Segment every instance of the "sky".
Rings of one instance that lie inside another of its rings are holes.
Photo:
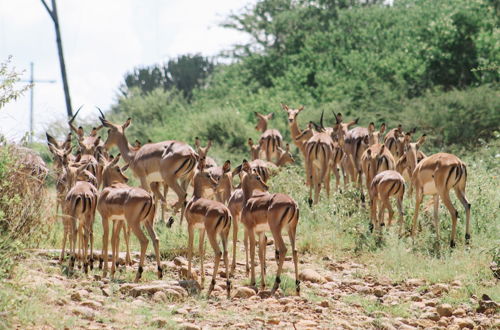
[[[84,105],[79,115],[85,118],[97,116],[95,104],[105,111],[116,99],[117,91],[125,73],[137,66],[164,62],[168,59],[186,53],[200,53],[206,56],[215,56],[222,50],[229,49],[233,44],[245,41],[247,37],[239,32],[222,28],[218,26],[231,12],[237,12],[255,0],[84,0],[58,0],[57,4],[72,105],[74,109]],[[50,123],[67,118],[53,23],[40,0],[0,0],[0,63],[12,55],[11,65],[19,72],[23,72],[22,79],[29,79],[30,62],[34,63],[34,79],[56,80],[56,83],[35,83],[34,95],[35,140],[40,140]],[[29,130],[30,91],[24,96],[0,109],[0,134],[6,136],[8,140],[17,141]],[[52,0],[47,0],[49,7]]]

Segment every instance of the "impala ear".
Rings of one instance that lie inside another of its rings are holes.
[[[356,118],[356,119],[348,123],[347,127],[349,128],[354,125],[358,124],[359,120],[359,118]]]
[[[210,148],[211,148],[212,144],[212,140],[208,140],[206,149],[207,153]]]
[[[253,144],[253,139],[251,138],[249,138],[247,143],[248,143],[249,146],[252,147],[254,143]]]
[[[383,122],[380,128],[380,133],[384,133],[386,129],[386,124],[384,123]]]
[[[50,135],[47,133],[46,132],[46,137],[49,145],[50,147],[50,143],[51,144],[55,146],[59,145],[58,144],[58,143],[55,139],[55,138]]]
[[[369,136],[365,136],[363,139],[363,143],[367,145],[369,145]]]
[[[411,133],[406,133],[404,137],[404,144],[409,144],[411,141]]]
[[[82,127],[80,127],[82,126],[78,127],[77,132],[76,132],[80,140],[81,139],[82,139],[84,135],[84,131]]]
[[[286,150],[288,153],[290,150],[290,146],[288,142],[286,145],[285,151]]]
[[[280,103],[281,106],[283,110],[288,111],[289,109],[289,108],[286,104]]]
[[[72,134],[71,132],[69,133],[68,134],[64,143],[63,146],[64,149],[68,149],[71,145],[72,138]]]
[[[96,148],[99,144],[101,140],[101,136],[98,136],[95,141],[94,144],[94,145]]]
[[[297,109],[300,113],[300,111],[304,110],[304,106],[302,105]]]
[[[48,145],[49,150],[52,154],[57,155],[57,153],[55,149],[54,145],[49,142]]]
[[[227,173],[231,171],[231,162],[228,160],[226,160],[223,166],[223,173]]]
[[[343,119],[343,117],[341,113],[340,112],[337,114],[334,113],[336,119],[336,123],[338,124],[342,123]]]
[[[415,127],[412,129],[411,129],[409,133],[412,134],[414,134],[416,132],[417,128]]]
[[[402,132],[403,131],[402,126],[402,124],[399,124],[397,128],[398,133],[399,132]]]
[[[254,115],[259,118],[262,118],[263,116],[263,115],[255,111],[254,110]]]
[[[130,116],[122,126],[123,129],[126,129],[129,125],[130,127],[131,121],[131,119]]]
[[[99,153],[98,157],[98,161],[101,166],[104,167],[105,167],[108,162],[105,156],[100,153]]]
[[[235,168],[232,173],[233,178],[234,177],[238,175],[241,171],[242,170],[242,166],[241,164]]]
[[[272,119],[274,115],[274,113],[270,113],[265,117],[269,120]]]
[[[373,122],[372,122],[368,125],[368,129],[369,133],[373,133],[375,130],[375,126]]]
[[[129,168],[129,164],[125,164],[127,165],[124,165],[121,169],[122,172],[124,172]]]
[[[426,138],[426,134],[423,134],[419,139],[417,142],[417,146],[419,147],[425,142]]]
[[[366,152],[368,157],[371,157],[371,149],[367,149]]]
[[[195,137],[195,145],[198,149],[200,146],[200,141],[198,137]]]
[[[110,163],[110,166],[114,166],[115,165],[119,162],[121,155],[120,153],[115,156],[117,157],[114,157]]]
[[[381,155],[384,153],[385,149],[385,145],[383,143],[380,149],[378,154]]]
[[[242,170],[248,173],[250,173],[250,171],[251,169],[249,164],[247,160],[245,159],[244,159],[241,166],[242,166]]]

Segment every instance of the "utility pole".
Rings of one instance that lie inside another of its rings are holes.
[[[56,39],[58,50],[62,79],[66,103],[67,113],[68,119],[73,116],[70,97],[67,77],[64,59],[63,52],[62,42],[56,4],[56,0],[52,0],[52,9],[49,8],[45,1],[46,0],[41,0],[41,1],[54,23],[56,35]]]
[[[30,79],[28,80],[22,80],[22,82],[29,82],[31,86],[30,91],[30,129],[29,142],[31,143],[33,142],[34,128],[34,83],[54,83],[57,81],[53,80],[35,80],[34,77],[34,64],[32,61],[30,64]]]

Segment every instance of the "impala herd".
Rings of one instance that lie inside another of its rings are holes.
[[[263,133],[257,143],[248,140],[251,161],[245,160],[233,169],[228,160],[221,167],[208,154],[212,144],[209,140],[204,148],[199,138],[195,138],[195,149],[183,142],[173,140],[142,144],[137,140],[132,146],[126,137],[126,130],[132,122],[130,118],[121,125],[108,121],[100,110],[101,126],[93,128],[87,136],[82,127],[76,128],[74,122],[77,112],[69,122],[71,130],[76,136],[79,148],[76,155],[72,154],[72,133],[61,143],[47,133],[48,147],[53,156],[58,179],[56,183],[57,197],[56,212],[62,207],[64,230],[61,263],[65,256],[66,242],[69,238],[70,259],[69,266],[72,270],[77,260],[85,273],[94,266],[93,229],[96,209],[101,216],[103,229],[102,253],[99,264],[106,277],[108,270],[108,246],[111,221],[111,278],[116,271],[121,230],[126,244],[126,264],[131,264],[129,245],[131,231],[140,242],[140,261],[135,281],[139,281],[142,275],[148,239],[140,227],[145,227],[154,247],[159,279],[163,273],[160,260],[159,241],[154,226],[156,211],[161,202],[161,219],[168,207],[175,213],[180,209],[181,219],[186,218],[188,230],[188,277],[193,276],[191,272],[195,229],[199,231],[200,266],[202,286],[204,281],[204,239],[206,235],[215,255],[214,266],[208,296],[214,288],[220,262],[224,261],[228,298],[231,290],[230,280],[236,268],[236,246],[239,224],[243,224],[247,274],[253,287],[256,283],[255,266],[255,246],[259,245],[259,255],[262,280],[266,275],[265,256],[267,241],[266,233],[271,233],[275,247],[275,257],[278,267],[271,294],[278,289],[287,249],[282,233],[286,232],[290,241],[296,279],[296,293],[300,292],[298,273],[298,254],[296,248],[296,232],[299,219],[298,203],[286,194],[268,192],[267,181],[280,167],[295,161],[291,153],[289,144],[283,145],[283,138],[278,130],[266,128],[273,114],[254,113],[258,120],[255,129]],[[394,213],[389,199],[395,197],[398,213],[399,235],[403,233],[403,200],[407,186],[410,194],[415,190],[416,200],[411,235],[416,235],[419,208],[424,195],[434,195],[434,221],[437,239],[439,240],[438,208],[440,198],[452,217],[451,246],[455,246],[457,212],[450,200],[449,190],[453,189],[466,211],[466,243],[470,241],[470,205],[465,194],[467,172],[465,164],[453,154],[441,153],[427,156],[419,150],[425,140],[425,135],[412,143],[413,131],[404,132],[401,125],[386,132],[385,122],[378,129],[373,122],[366,127],[356,127],[358,119],[345,123],[340,113],[335,114],[335,124],[331,127],[324,127],[322,114],[319,124],[311,121],[304,130],[299,127],[297,119],[304,107],[293,109],[282,103],[282,108],[287,114],[291,138],[302,156],[306,175],[305,182],[309,189],[309,203],[311,207],[319,202],[322,186],[330,196],[330,179],[332,171],[336,179],[336,190],[340,189],[341,177],[345,188],[351,181],[361,192],[363,206],[365,185],[370,202],[370,228],[379,233],[384,223],[384,213],[388,211],[387,225],[391,225]],[[127,185],[128,178],[123,174],[128,167],[140,181],[140,188]],[[169,187],[175,192],[178,201],[169,206],[166,198]],[[232,241],[233,245],[231,266],[228,254],[229,234],[233,225]],[[108,129],[106,140],[101,139],[98,133],[103,127]],[[108,153],[114,145],[121,152],[114,157]],[[235,187],[232,180],[239,176],[239,186]],[[121,168],[118,164],[121,158],[127,164]],[[192,197],[188,199],[189,186],[192,186]],[[167,225],[173,225],[171,216]],[[261,289],[266,285],[263,279]]]

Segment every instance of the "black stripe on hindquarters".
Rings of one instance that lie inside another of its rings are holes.
[[[279,222],[281,228],[283,226],[283,222],[286,216],[289,212],[291,208],[292,207],[287,207],[287,208],[283,214]],[[288,219],[288,223],[290,221],[291,217]]]
[[[216,226],[215,224],[215,229],[217,229],[224,218],[224,216],[220,216],[218,220],[217,221]]]
[[[190,164],[187,171],[186,172],[186,173],[190,173],[196,165],[196,160],[194,158],[190,158]]]
[[[390,193],[394,187],[398,182],[396,180],[392,185],[390,189],[387,191],[387,195],[390,196],[391,196],[391,193]]]
[[[174,172],[175,175],[179,174],[178,173],[185,165],[190,159],[191,158],[186,158],[179,168]]]
[[[456,170],[456,167],[454,166],[452,167],[451,168],[446,179],[445,184],[445,188],[447,188],[448,184],[448,182],[454,170]]]
[[[454,186],[458,183],[461,178],[463,173],[462,174],[462,169],[460,165],[455,168],[457,168],[456,172],[457,172],[455,181]]]

